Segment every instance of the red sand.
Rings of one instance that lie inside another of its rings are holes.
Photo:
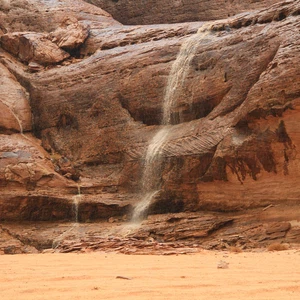
[[[236,254],[232,253],[205,251],[195,255],[161,256],[145,255],[141,256],[98,253],[76,254],[49,254],[0,256],[0,299],[52,300],[63,299],[119,299],[125,300],[144,299],[200,299],[211,300],[226,299],[296,300],[300,300],[300,250],[291,250],[291,251],[251,253],[247,252]],[[228,269],[217,269],[220,259],[229,263]],[[127,277],[128,279],[117,278],[118,276]]]

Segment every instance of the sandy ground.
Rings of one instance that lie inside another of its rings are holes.
[[[0,256],[0,299],[36,299],[53,299],[129,299],[207,299],[246,299],[281,300],[300,299],[300,250],[290,250],[290,251],[254,253],[245,252],[236,254],[232,253],[206,251],[191,255],[167,256],[141,255],[142,256],[98,253],[76,254],[40,254],[28,255]],[[221,269],[217,267],[221,259],[229,264],[227,269]],[[116,278],[119,276],[128,278]]]

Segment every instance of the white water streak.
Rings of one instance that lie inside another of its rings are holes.
[[[186,78],[188,74],[191,62],[194,57],[199,45],[199,42],[210,32],[211,26],[210,24],[206,24],[198,30],[197,34],[192,36],[185,42],[183,44],[176,59],[172,65],[167,84],[163,104],[163,116],[162,125],[170,125],[173,110],[177,103],[178,97],[183,89]],[[149,208],[155,196],[159,192],[160,188],[162,160],[162,153],[164,145],[167,143],[167,139],[170,132],[170,126],[165,126],[157,132],[150,142],[146,153],[144,169],[142,180],[142,187],[144,195],[139,203],[134,210],[132,220],[135,222],[141,221]]]
[[[77,186],[77,195],[73,196],[72,210],[74,217],[74,221],[71,227],[67,230],[61,234],[55,239],[53,240],[52,247],[54,249],[58,248],[62,241],[76,229],[77,232],[75,233],[79,238],[79,231],[80,227],[79,222],[79,206],[81,199],[82,195],[81,194],[81,188],[79,183]]]
[[[75,223],[78,223],[78,217],[79,207],[79,203],[81,199],[81,195],[75,195],[73,198],[73,207],[74,219]]]
[[[79,208],[79,204],[81,200],[81,188],[79,184],[77,186],[77,196],[76,194],[73,198],[73,210],[75,218],[75,223],[78,223],[79,219],[78,218]]]
[[[150,163],[152,163],[155,158],[156,157],[161,154],[162,148],[166,140],[169,133],[169,128],[165,127],[164,127],[156,133],[154,137],[152,139],[148,147],[145,160],[146,161],[146,165]]]
[[[180,94],[184,87],[185,81],[190,69],[189,67],[191,62],[195,55],[199,45],[199,43],[205,36],[209,34],[211,25],[201,27],[198,31],[197,34],[192,36],[182,44],[181,48],[177,57],[172,66],[168,79],[163,105],[163,124],[167,125],[171,123],[172,112],[176,106],[177,101]]]
[[[20,131],[20,134],[23,135],[23,127],[21,122],[17,115],[14,113],[12,109],[10,110],[12,114],[15,118],[18,123]]]
[[[132,218],[132,221],[135,222],[139,222],[143,219],[144,215],[147,211],[151,203],[158,191],[153,191],[145,194],[143,198],[138,204],[135,208]]]

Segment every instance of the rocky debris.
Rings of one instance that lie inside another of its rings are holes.
[[[41,33],[29,32],[16,32],[12,33],[8,33],[0,37],[2,48],[12,54],[16,56],[23,62],[29,63],[33,61],[39,64],[44,65],[55,64],[60,62],[69,57],[69,54],[61,49],[54,43],[49,40],[46,34]]]
[[[108,239],[99,240],[93,243],[84,242],[76,243],[68,242],[64,242],[55,250],[61,253],[80,252],[92,251],[115,252],[126,254],[147,254],[166,255],[183,254],[187,254],[196,253],[200,251],[198,246],[180,244],[176,243],[162,243],[142,241],[133,238],[129,239],[125,238],[121,240],[119,239]]]
[[[41,65],[35,62],[32,61],[28,63],[28,68],[29,72],[38,72],[44,69],[44,66]]]
[[[81,46],[85,41],[87,38],[89,34],[89,28],[86,24],[79,23],[77,19],[66,17],[68,18],[65,18],[61,25],[54,31],[50,33],[50,37],[52,41],[52,42],[56,43],[59,47],[68,51],[74,50]]]
[[[88,252],[92,251],[115,252],[130,254],[158,254],[162,255],[185,254],[198,252],[202,249],[217,250],[224,250],[237,253],[251,250],[255,248],[268,248],[273,244],[289,244],[292,248],[296,246],[300,237],[299,232],[299,225],[284,221],[271,221],[258,210],[253,210],[250,212],[238,213],[227,213],[225,218],[224,214],[208,213],[188,213],[157,215],[151,216],[141,224],[113,222],[89,223],[56,223],[42,222],[14,224],[10,223],[2,224],[2,229],[21,240],[24,244],[33,246],[40,251],[69,253],[70,252]],[[276,212],[281,214],[281,218],[288,218],[286,207],[281,207]],[[291,227],[285,232],[285,236],[274,236],[275,230],[279,233],[288,228],[289,223]],[[272,227],[272,235],[268,233]]]
[[[153,223],[151,221],[146,223],[147,225],[140,229],[138,233],[134,233],[134,236],[142,236],[146,235],[147,237],[148,232],[151,232],[151,236],[155,239],[160,240],[165,242],[169,242],[192,239],[199,239],[207,237],[214,232],[225,226],[229,226],[229,224],[233,222],[233,218],[229,218],[217,216],[209,216],[211,215],[200,216],[191,214],[187,217],[183,214],[182,216],[180,213],[176,215],[167,216],[167,218],[158,218],[158,220]]]
[[[22,241],[22,237],[21,239],[16,235],[11,234],[9,230],[5,229],[0,226],[0,255],[3,254],[18,254],[29,253],[33,254],[34,253],[38,253],[38,250],[34,247]]]
[[[223,260],[222,260],[218,262],[217,267],[219,269],[227,269],[229,267],[229,263]]]

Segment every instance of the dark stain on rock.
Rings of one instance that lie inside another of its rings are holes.
[[[286,130],[285,124],[283,120],[281,120],[276,131],[277,139],[278,137],[278,142],[283,143],[287,146],[291,147],[292,146],[292,142]]]
[[[78,129],[78,123],[76,118],[72,114],[64,113],[66,114],[61,114],[57,123],[56,126],[59,129]]]

